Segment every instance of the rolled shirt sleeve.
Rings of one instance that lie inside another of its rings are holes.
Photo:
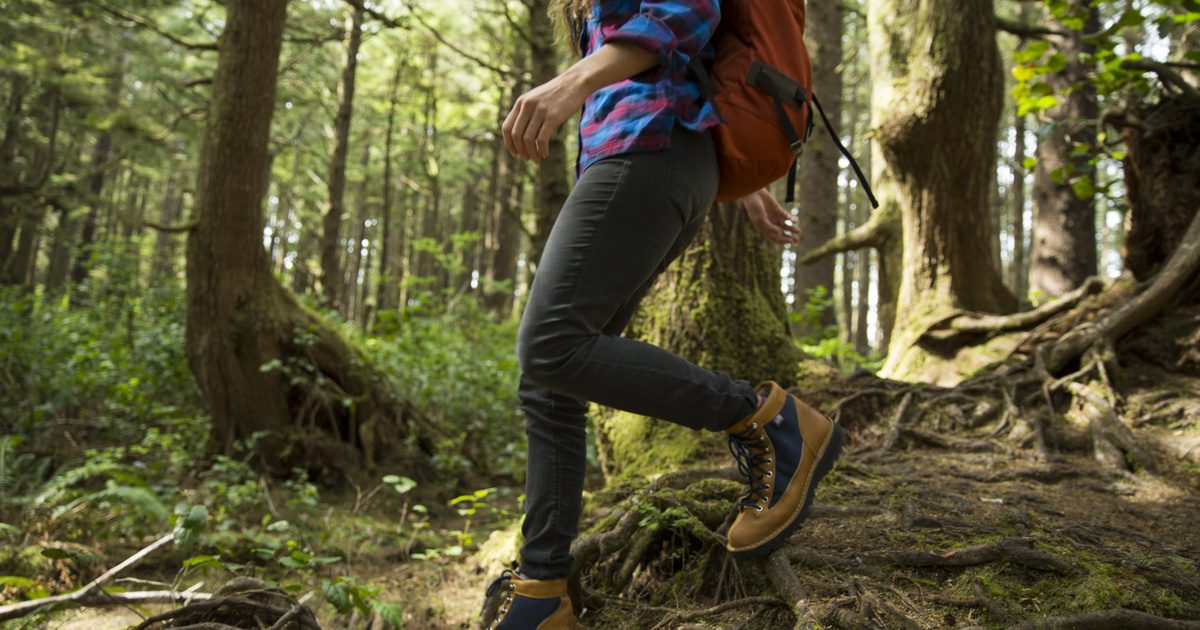
[[[616,29],[606,34],[605,43],[622,42],[632,44],[651,52],[658,58],[659,66],[648,71],[650,80],[672,75],[687,67],[691,59],[700,53],[712,37],[720,18],[719,3],[715,0],[643,0],[640,4],[640,10]]]

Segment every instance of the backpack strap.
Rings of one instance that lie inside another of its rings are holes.
[[[855,159],[848,149],[842,143],[837,134],[832,127],[826,115],[815,94],[814,93],[812,100],[821,117],[823,123],[830,137],[842,154],[848,159],[873,208],[878,208],[879,205],[875,197],[866,177]]]
[[[698,84],[704,97],[711,105],[719,121],[723,124],[727,122],[718,107],[715,97],[715,90],[711,78],[699,57],[694,55],[690,60],[687,67],[695,75]]]

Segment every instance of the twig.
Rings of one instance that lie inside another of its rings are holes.
[[[59,595],[27,601],[0,607],[0,622],[28,615],[45,607],[63,603],[84,603],[91,599],[91,593],[123,571],[135,565],[161,547],[173,541],[173,534],[167,534],[107,571],[80,589],[71,593]],[[108,599],[116,595],[107,595]]]

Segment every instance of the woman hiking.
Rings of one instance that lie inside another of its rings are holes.
[[[760,556],[781,545],[807,514],[816,485],[833,464],[843,441],[841,429],[771,381],[757,386],[693,364],[659,347],[619,336],[656,278],[691,242],[717,192],[718,168],[710,130],[719,120],[687,66],[692,59],[712,60],[711,38],[721,16],[717,0],[553,0],[550,10],[578,48],[579,60],[555,78],[519,97],[501,128],[508,151],[534,163],[547,157],[550,138],[571,115],[581,110],[577,182],[552,229],[533,282],[518,333],[519,395],[526,418],[528,456],[521,564],[517,571],[506,570],[489,587],[487,595],[504,597],[491,628],[521,630],[578,628],[565,581],[572,567],[570,544],[577,537],[585,472],[586,412],[588,401],[690,427],[724,432],[750,488],[738,503],[739,515],[729,530],[727,548],[737,557]],[[789,215],[765,189],[740,200],[757,229],[776,244],[797,242]]]

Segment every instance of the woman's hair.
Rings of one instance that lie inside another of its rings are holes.
[[[591,10],[591,0],[550,0],[549,11],[559,35],[571,49],[582,55],[577,43],[584,23],[588,18]]]

